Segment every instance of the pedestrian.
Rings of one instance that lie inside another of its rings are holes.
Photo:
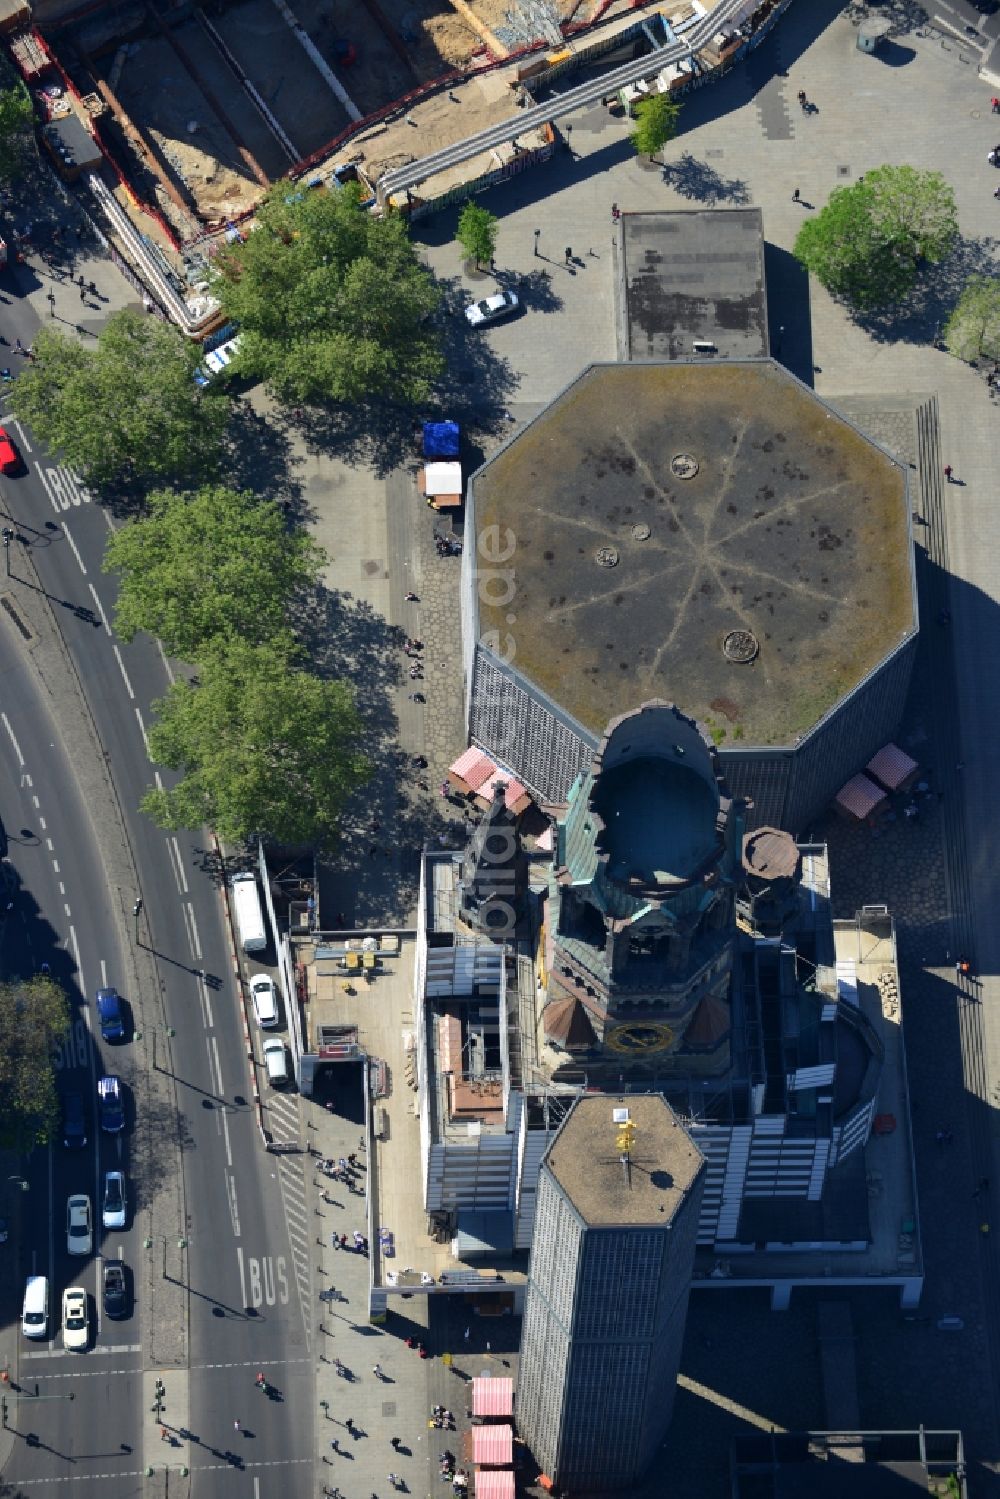
[[[467,1326],[464,1332],[464,1340],[467,1344],[469,1342],[471,1333],[471,1327]]]
[[[381,1381],[385,1378],[380,1364],[377,1362],[373,1367],[372,1371],[375,1377]]]
[[[419,597],[414,591],[408,591],[405,596],[405,600],[409,602],[419,602]]]
[[[234,1431],[238,1433],[241,1431],[241,1423],[238,1418],[234,1420]]]
[[[946,464],[943,471],[947,482],[952,483],[953,469],[950,464]]]
[[[342,1234],[339,1241],[339,1245],[342,1250],[346,1249],[347,1243],[347,1238],[346,1234]]]
[[[400,1440],[399,1436],[395,1435],[391,1439],[391,1445],[394,1451],[398,1451],[400,1444]]]
[[[331,1450],[338,1455],[340,1454],[339,1441],[336,1437],[331,1439],[330,1444]]]
[[[82,303],[86,301],[86,288],[81,284],[79,291],[80,300]]]
[[[165,1441],[168,1440],[168,1431],[166,1425],[161,1425],[160,1429],[160,1433],[161,1441]]]
[[[345,1427],[352,1436],[354,1435],[354,1423],[352,1417],[346,1418],[344,1423]]]
[[[991,100],[991,109],[993,113],[1000,113],[1000,98],[994,96]]]
[[[800,190],[797,186],[793,191],[792,198],[793,203],[801,203],[801,197]]]
[[[388,1476],[388,1480],[394,1489],[398,1489],[400,1486],[402,1481],[398,1475],[394,1473],[390,1473]]]

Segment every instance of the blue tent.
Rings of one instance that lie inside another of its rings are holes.
[[[429,460],[442,459],[456,459],[459,455],[459,425],[451,420],[441,422],[424,422],[423,427],[423,449],[424,457]]]

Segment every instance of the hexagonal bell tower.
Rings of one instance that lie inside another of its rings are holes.
[[[678,1073],[722,1073],[729,1064],[733,959],[737,935],[734,908],[746,807],[727,794],[714,747],[697,723],[669,703],[654,701],[611,722],[589,772],[578,779],[557,822],[557,847],[550,896],[547,1003],[541,1017],[547,1045],[567,1054],[567,1067],[584,1068],[591,1084]]]

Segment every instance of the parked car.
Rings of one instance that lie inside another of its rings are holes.
[[[465,317],[471,326],[481,326],[501,319],[514,313],[520,306],[518,296],[512,291],[506,289],[487,298],[467,305],[465,309]]]
[[[63,1344],[65,1349],[71,1351],[85,1351],[89,1342],[89,1313],[87,1293],[82,1287],[69,1287],[64,1291],[62,1302]]]
[[[105,1185],[102,1212],[102,1222],[105,1229],[125,1229],[127,1206],[124,1174],[120,1171],[108,1171],[105,1176]]]
[[[0,426],[0,473],[10,476],[19,473],[23,465],[21,456],[16,446],[5,429]]]
[[[110,1075],[101,1078],[98,1083],[98,1103],[101,1129],[106,1132],[114,1133],[119,1132],[124,1128],[124,1103],[121,1080],[118,1076]]]
[[[275,1087],[285,1086],[290,1080],[290,1073],[287,1052],[284,1041],[279,1038],[271,1038],[264,1042],[262,1049],[264,1063],[270,1084]]]
[[[93,1249],[93,1230],[90,1198],[85,1194],[73,1194],[67,1200],[67,1250],[70,1255],[79,1256],[91,1254]]]
[[[110,1259],[103,1262],[103,1298],[105,1314],[111,1319],[119,1319],[128,1315],[128,1287],[124,1262],[119,1259]]]
[[[98,988],[96,995],[96,1005],[102,1039],[108,1042],[119,1042],[125,1039],[125,1028],[122,1001],[121,997],[113,986]]]
[[[83,1096],[80,1092],[73,1090],[63,1095],[62,1105],[63,1113],[63,1143],[65,1148],[78,1149],[85,1147],[87,1143],[87,1132]]]
[[[252,977],[250,985],[253,1006],[258,1026],[263,1029],[275,1028],[279,1022],[278,1000],[273,980],[265,974],[257,974]]]

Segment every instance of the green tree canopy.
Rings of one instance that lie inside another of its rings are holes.
[[[33,112],[30,97],[23,83],[19,80],[7,87],[0,87],[0,182],[6,184],[14,182],[22,175],[33,152]]]
[[[0,1136],[6,1144],[24,1147],[48,1140],[57,1125],[58,1109],[54,1063],[56,1050],[70,1029],[68,1000],[63,988],[48,976],[38,976],[28,980],[0,983],[0,1094],[4,1099],[4,1122]]]
[[[199,683],[176,682],[156,707],[159,717],[149,734],[152,759],[184,774],[175,788],[148,790],[141,808],[163,828],[198,828],[207,823],[226,841],[243,842],[257,835],[282,844],[328,846],[334,841],[345,801],[367,780],[371,769],[360,748],[362,727],[350,685],[340,681],[324,681],[298,668],[287,646],[281,642],[259,645],[233,640],[210,648],[201,662]]]
[[[484,207],[469,200],[463,209],[458,221],[456,235],[458,242],[469,257],[478,265],[491,262],[495,253],[498,223],[497,217]]]
[[[227,317],[239,322],[241,338],[235,369],[266,381],[277,398],[285,402],[354,401],[373,395],[414,402],[425,399],[443,367],[440,342],[428,319],[439,305],[440,291],[427,270],[419,263],[401,216],[390,212],[378,219],[360,207],[358,190],[353,183],[338,191],[315,189],[290,193],[288,183],[275,184],[257,211],[257,227],[243,243],[229,247],[217,259],[214,287]]]
[[[187,478],[201,476],[214,465],[228,418],[228,403],[218,392],[199,391],[192,377],[201,357],[199,348],[185,339],[177,329],[145,314],[128,309],[111,315],[93,348],[46,326],[39,331],[34,343],[36,359],[28,364],[10,390],[9,404],[14,414],[32,427],[39,439],[92,482],[103,483],[119,478]]]
[[[141,629],[161,638],[169,653],[194,662],[206,645],[221,638],[238,638],[257,645],[282,633],[289,603],[319,577],[325,553],[300,529],[288,531],[280,507],[268,499],[210,485],[191,493],[157,491],[148,498],[148,514],[121,527],[107,540],[104,568],[121,574],[115,621],[118,632],[128,641]]]
[[[944,342],[949,351],[961,359],[971,362],[981,357],[1000,360],[1000,278],[984,276],[974,278],[967,284],[945,326],[943,333]]]
[[[852,187],[836,189],[821,212],[800,227],[793,254],[830,292],[863,310],[894,304],[910,292],[922,261],[939,262],[949,253],[959,233],[954,195],[941,173],[887,165],[869,172]]]
[[[656,93],[638,102],[635,107],[635,127],[628,138],[637,155],[647,155],[651,158],[669,141],[674,137],[677,131],[681,104],[664,93]]]

